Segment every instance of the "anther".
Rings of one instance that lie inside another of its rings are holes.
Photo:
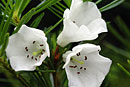
[[[37,61],[37,58],[34,59]]]
[[[86,70],[86,68],[83,69]]]
[[[31,58],[33,59],[33,55]]]
[[[38,57],[41,58],[41,56]]]
[[[77,74],[80,74],[80,72],[77,72]]]
[[[87,60],[87,56],[85,56],[85,60]]]
[[[80,56],[80,52],[75,55]]]
[[[44,46],[42,43],[40,46]]]
[[[80,67],[81,70],[83,67]]]
[[[25,50],[28,51],[28,49],[29,48],[25,47]]]
[[[35,42],[37,41],[33,41],[33,45]]]
[[[74,66],[69,66],[70,68],[74,68]]]
[[[27,55],[27,58],[29,58],[29,55]]]
[[[43,55],[43,52],[41,52],[41,55]]]
[[[75,21],[72,22],[75,23]]]
[[[43,52],[46,52],[44,51],[46,50],[42,49]]]
[[[75,64],[74,68],[78,67],[76,66]]]

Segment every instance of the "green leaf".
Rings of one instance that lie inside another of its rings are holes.
[[[63,8],[66,9],[67,7],[61,3],[59,1],[57,4]]]
[[[63,0],[66,4],[69,8],[71,5],[72,0]]]
[[[63,13],[55,8],[54,7],[50,7],[52,10],[61,15],[63,15]]]
[[[101,12],[103,12],[111,9],[119,5],[125,1],[123,0],[115,0],[110,3],[106,5],[101,8],[100,9]]]
[[[130,59],[130,53],[125,50],[118,48],[108,43],[106,43],[106,47],[112,50],[117,53],[118,53],[119,56],[119,54]]]
[[[37,28],[44,15],[44,13],[41,13],[32,23],[30,26],[30,27]]]
[[[49,28],[45,33],[46,34],[48,34],[50,32],[56,27],[63,21],[63,17],[62,19],[58,21],[55,25]]]
[[[21,3],[20,7],[19,8],[18,16],[20,17],[22,13],[27,6],[30,2],[32,0],[22,0]]]
[[[118,67],[123,71],[130,77],[130,72],[129,72],[119,63],[117,63]]]
[[[35,11],[34,7],[33,9],[32,9],[22,17],[22,18],[16,29],[13,33],[13,34],[18,32],[21,26],[25,23],[25,24],[30,20],[33,15],[33,14]]]
[[[36,72],[44,72],[48,73],[57,72],[54,70],[36,70]]]
[[[12,8],[9,16],[7,20],[4,25],[2,32],[0,37],[4,36],[5,32],[6,34],[9,28],[10,23],[13,15],[14,7],[13,10]],[[1,44],[1,41],[5,38],[1,38],[0,42]]]
[[[38,5],[36,8],[36,12],[33,14],[36,14],[51,6],[59,2],[61,0],[48,0],[43,3],[41,2],[43,4]]]
[[[50,8],[52,7],[48,8],[48,10],[49,10],[54,14],[61,19],[62,17],[57,13],[53,10]]]
[[[127,36],[125,37],[129,39],[130,37],[130,30],[123,20],[119,17],[121,16],[117,16],[115,22],[118,26],[118,27],[122,32],[123,34],[124,32],[124,36]]]
[[[129,48],[129,42],[122,37],[116,30],[114,27],[109,24],[108,27],[110,31],[119,41],[125,45],[127,45]]]
[[[59,6],[60,5],[55,4],[54,6],[61,11],[64,12],[64,9]],[[62,14],[63,14],[63,13],[62,12]]]
[[[9,33],[6,33],[4,37],[5,38],[3,42],[2,47],[0,50],[0,56],[3,56],[6,48],[7,48],[8,43],[9,39]]]
[[[83,0],[83,2],[89,1],[93,1],[91,0]]]
[[[97,4],[98,4],[104,0],[97,0],[96,3]]]

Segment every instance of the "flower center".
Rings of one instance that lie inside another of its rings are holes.
[[[35,59],[36,61],[41,58],[41,54],[42,56],[44,52],[45,54],[44,45],[45,44],[37,44],[37,42],[35,41],[32,42],[33,45],[31,47],[27,47],[26,45],[25,50],[27,52],[27,56],[26,57],[31,59]],[[36,48],[34,47],[38,46],[38,48]]]
[[[78,60],[77,58],[71,57],[71,61],[73,61],[74,62],[73,65],[70,65],[69,68],[71,68],[71,69],[76,69],[77,70],[77,73],[78,75],[83,74],[80,71],[83,71],[83,70],[86,71],[88,69],[83,64],[85,64],[85,61],[87,61],[87,56],[84,56],[85,57],[81,56],[81,53],[80,52],[76,54],[76,55],[78,58],[82,58],[83,60]],[[76,63],[79,63],[79,64],[76,64]],[[83,57],[83,58],[82,57]],[[80,64],[80,65],[79,65]]]

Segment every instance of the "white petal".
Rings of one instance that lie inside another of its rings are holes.
[[[95,34],[96,30],[94,33],[87,28],[86,26],[82,25],[80,28],[74,23],[68,19],[65,19],[64,22],[64,26],[63,30],[60,34],[57,39],[57,43],[62,47],[63,47],[72,42],[77,42],[85,40],[92,40],[98,37],[98,35],[96,32]]]
[[[91,32],[97,34],[98,36],[99,33],[106,32],[108,31],[106,25],[105,21],[102,19],[95,19],[95,20],[88,24],[87,26]]]
[[[64,11],[64,13],[63,17],[66,19],[70,18],[69,17],[70,11],[71,10],[67,9]]]
[[[72,0],[72,4],[69,11],[69,9],[67,9],[65,10],[64,15],[64,26],[63,30],[58,37],[57,40],[58,46],[59,44],[62,48],[63,47],[69,44],[69,43],[82,41],[87,40],[93,40],[97,38],[99,33],[106,32],[107,32],[107,29],[105,21],[101,18],[101,14],[97,7],[95,3],[91,2],[84,2],[84,4],[82,0]]]
[[[111,60],[102,56],[99,55],[99,53],[100,47],[92,44],[82,44],[84,45],[79,45],[73,48],[72,52],[69,54],[69,53],[65,56],[63,57],[66,57],[66,61],[70,61],[68,62],[70,63],[66,62],[65,65],[66,65],[65,68],[69,82],[69,87],[100,87],[101,84],[105,77],[109,71],[111,63]],[[70,56],[72,55],[71,54],[77,54],[79,52],[74,52],[79,49],[80,49],[81,49],[80,54],[80,60],[81,58],[83,62],[84,60],[84,56],[87,56],[87,60],[85,60],[85,64],[83,65],[77,65],[77,68],[70,68],[69,66],[75,65],[73,61],[72,63],[70,60],[68,60],[69,58],[75,55]],[[79,68],[82,66],[82,68],[86,68],[86,70],[82,69]],[[79,72],[80,72],[80,74],[76,74]]]
[[[76,4],[72,6],[74,7],[70,8],[70,15],[69,16],[72,21],[75,21],[78,26],[85,25],[87,26],[89,23],[98,18],[101,18],[101,14],[97,7],[95,3],[91,2],[84,2],[84,3],[79,0],[76,1],[80,1]],[[72,1],[74,2],[75,0]]]
[[[70,43],[70,40],[75,36],[75,32],[77,32],[78,28],[78,26],[76,25],[68,19],[64,19],[64,28],[62,32],[60,34],[57,39],[57,43],[61,46],[63,47],[69,43]]]
[[[48,55],[48,57],[50,56],[49,47],[47,43],[47,38],[45,36],[44,32],[40,30],[33,28],[27,27],[26,25],[22,25],[22,26],[18,33],[12,35],[9,39],[9,43],[6,50],[7,56],[9,58],[11,65],[15,71],[26,70],[31,71],[35,69],[35,67],[41,65],[43,61]],[[36,58],[38,59],[34,58],[32,59],[31,57],[33,56],[33,52],[35,52],[41,49],[43,50],[43,47],[40,47],[41,43],[42,44],[44,45],[44,49],[45,51],[43,55],[41,55],[41,58]],[[28,51],[25,49],[27,46],[28,50]],[[35,44],[33,43],[35,40]],[[30,57],[27,57],[28,56]]]
[[[28,60],[26,57],[27,56],[14,56],[10,57],[10,63],[12,67],[15,71],[21,71],[22,70],[27,71],[31,71],[35,70],[36,67],[34,65],[35,61],[31,60],[33,61]]]

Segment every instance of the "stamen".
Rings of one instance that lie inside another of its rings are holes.
[[[87,60],[87,56],[85,56],[85,60]]]
[[[86,70],[86,68],[83,69]]]
[[[75,23],[75,21],[72,22]]]
[[[42,43],[40,46],[44,46]]]
[[[84,64],[84,62],[82,61],[80,61],[74,58],[72,58],[72,61],[79,62],[77,63]]]
[[[34,59],[37,61],[37,58]]]
[[[38,57],[41,58],[41,56]]]
[[[31,58],[33,59],[33,55]]]
[[[80,52],[75,55],[80,56]]]
[[[29,58],[29,55],[27,55],[27,58]]]
[[[83,67],[80,67],[81,70]]]
[[[35,42],[37,41],[33,41],[33,45]]]
[[[28,49],[29,48],[25,47],[25,50],[28,51]]]
[[[77,72],[77,74],[80,74],[80,72]]]
[[[74,68],[78,67],[76,66],[75,64]]]
[[[74,68],[74,66],[69,66],[70,68]]]

